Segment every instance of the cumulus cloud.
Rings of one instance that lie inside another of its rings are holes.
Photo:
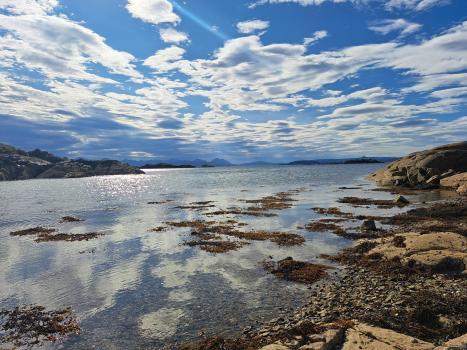
[[[411,34],[420,30],[422,26],[420,24],[407,21],[407,20],[401,18],[399,19],[388,19],[375,22],[370,25],[369,29],[375,32],[383,35],[387,35],[387,34],[395,31],[400,33],[400,36],[405,36]]]
[[[148,66],[154,69],[161,71],[166,71],[179,67],[173,63],[180,60],[183,56],[185,52],[185,49],[175,46],[170,46],[170,47],[157,51],[155,54],[149,57],[144,61],[144,65]]]
[[[189,38],[187,34],[183,32],[177,30],[173,28],[161,28],[159,32],[160,32],[160,36],[163,41],[167,43],[174,43],[178,44],[179,43],[189,41]]]
[[[246,155],[307,154],[311,152],[348,154],[370,149],[377,154],[391,153],[395,143],[405,148],[412,143],[414,133],[448,142],[465,132],[467,117],[450,116],[451,122],[442,122],[440,116],[456,112],[467,103],[466,85],[467,55],[467,21],[430,38],[405,43],[401,40],[375,44],[369,43],[323,51],[310,52],[309,46],[328,34],[319,30],[299,44],[263,41],[260,35],[248,35],[226,41],[220,48],[198,60],[185,58],[185,49],[175,45],[159,50],[142,62],[144,69],[132,54],[111,47],[103,37],[86,27],[63,16],[55,15],[54,7],[37,14],[22,15],[21,11],[3,9],[11,15],[0,15],[0,104],[2,113],[36,122],[49,122],[86,147],[99,142],[114,142],[99,127],[103,124],[120,138],[136,132],[140,138],[134,148],[141,152],[151,152],[155,143],[183,152],[190,152],[195,149],[200,152],[241,152]],[[359,80],[359,75],[379,70],[404,77],[405,87],[394,91],[382,81],[375,86]],[[201,112],[186,113],[192,100],[202,100]],[[381,34],[395,30],[403,33],[408,26],[380,29],[392,21],[379,25]],[[166,41],[174,44],[184,42],[173,39],[182,32],[169,33]],[[420,99],[406,99],[408,93],[417,95]],[[261,118],[248,120],[252,114]]]
[[[126,7],[130,14],[135,18],[141,19],[142,21],[153,24],[170,23],[177,23],[180,21],[180,17],[173,12],[173,6],[170,1],[166,0],[128,0]]]
[[[0,9],[4,10],[10,14],[21,15],[27,14],[36,15],[44,15],[49,13],[53,11],[58,5],[58,0],[0,0]]]
[[[237,28],[238,32],[245,34],[250,34],[255,32],[260,31],[266,30],[269,26],[269,22],[268,21],[258,20],[247,20],[249,21],[245,21],[237,23]]]

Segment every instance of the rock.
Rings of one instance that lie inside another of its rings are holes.
[[[455,171],[453,169],[449,169],[448,171],[441,174],[440,177],[441,179],[451,176],[455,174]]]
[[[398,350],[402,349],[407,350],[433,350],[435,346],[433,344],[393,331],[367,325],[368,324],[359,323],[346,331],[345,339],[341,350],[359,350],[363,349],[368,350]]]
[[[376,231],[376,225],[374,220],[365,220],[362,224],[361,226],[362,230],[367,231]]]
[[[467,350],[467,334],[465,334],[457,338],[453,339],[452,339],[448,341],[442,345],[435,348],[434,350]]]
[[[299,349],[300,350],[325,350],[326,348],[324,347],[327,345],[323,342],[317,342],[313,343],[301,346]]]
[[[440,182],[441,177],[439,175],[435,175],[431,177],[426,181],[427,184],[431,184],[438,185]]]
[[[438,179],[435,175],[444,180],[446,176],[467,172],[467,142],[460,142],[439,147],[429,150],[413,153],[403,158],[391,163],[384,168],[372,174],[369,178],[384,185],[401,185],[414,187],[435,186]]]
[[[404,204],[402,205],[408,204],[410,203],[408,199],[407,200],[404,196],[400,195],[397,195],[394,200],[394,203],[399,204]]]
[[[142,170],[117,161],[112,160],[94,161],[90,161],[81,159],[75,160],[71,160],[57,157],[47,152],[36,149],[30,152],[20,150],[8,145],[0,144],[0,181],[17,180],[23,180],[37,178],[70,178],[106,175],[143,174]]]
[[[465,173],[462,173],[444,178],[440,181],[440,185],[443,187],[452,188],[456,189],[461,186],[466,185],[467,185],[467,172],[463,172]]]
[[[259,349],[260,350],[290,350],[290,348],[283,345],[277,344],[272,344],[265,346]]]
[[[457,193],[461,195],[467,195],[467,184],[465,184],[460,186],[459,186],[457,190]]]
[[[427,267],[439,272],[460,273],[465,271],[467,263],[467,238],[459,234],[448,232],[439,232],[426,234],[412,233],[399,234],[404,243],[403,245],[395,244],[394,238],[385,238],[373,241],[378,242],[376,246],[367,253],[367,255],[377,254],[389,260],[396,258],[400,259],[401,263],[405,265],[412,264],[416,264]]]

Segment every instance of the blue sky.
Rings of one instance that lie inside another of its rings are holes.
[[[185,159],[221,157],[234,162],[265,160],[272,161],[369,155],[401,155],[411,151],[467,139],[467,0],[117,0],[0,0],[0,141],[28,149],[39,147],[69,157],[133,159]]]

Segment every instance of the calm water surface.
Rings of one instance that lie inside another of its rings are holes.
[[[261,261],[272,255],[276,260],[291,256],[297,259],[319,262],[318,255],[334,253],[351,243],[347,240],[328,233],[310,233],[297,228],[320,216],[308,208],[336,206],[335,200],[344,196],[370,196],[374,198],[393,198],[389,193],[369,191],[375,185],[365,180],[364,176],[382,165],[336,165],[284,167],[183,169],[154,171],[142,176],[120,176],[77,179],[35,180],[0,183],[0,308],[10,308],[20,304],[37,304],[53,309],[71,306],[78,316],[82,329],[82,334],[50,348],[83,349],[107,349],[156,348],[176,342],[195,339],[201,331],[210,334],[233,335],[255,322],[277,317],[278,313],[303,304],[309,290],[304,286],[275,279],[261,268]],[[270,242],[254,242],[238,251],[215,255],[181,244],[191,236],[189,229],[171,229],[165,232],[155,233],[149,231],[164,222],[207,218],[199,211],[174,209],[175,206],[197,201],[214,201],[218,209],[244,205],[240,199],[251,199],[298,188],[305,189],[295,197],[293,208],[277,212],[280,216],[268,218],[236,217],[251,228],[296,232],[305,235],[306,244],[300,247],[280,247]],[[85,242],[65,242],[35,243],[32,237],[11,237],[8,232],[40,225],[54,227],[62,232],[79,233],[97,231],[106,234],[101,238]],[[60,218],[66,215],[78,216],[85,221],[76,223],[60,223]],[[357,209],[338,204],[345,212],[368,213],[370,208]],[[397,209],[383,210],[371,209],[372,214],[393,214]],[[150,201],[163,201],[168,199],[174,202],[150,206]],[[343,190],[338,187],[356,185],[359,189]]]

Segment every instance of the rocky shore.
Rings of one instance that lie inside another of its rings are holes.
[[[390,217],[367,217],[361,229],[363,234],[344,234],[348,238],[355,239],[354,245],[335,256],[321,256],[338,265],[319,282],[301,277],[301,282],[310,282],[311,295],[304,306],[290,313],[285,313],[266,323],[244,329],[243,336],[235,339],[207,338],[196,343],[179,346],[181,350],[221,349],[242,350],[253,349],[270,350],[395,349],[467,349],[467,197],[463,198],[467,167],[467,143],[464,142],[414,154],[393,163],[369,177],[385,185],[395,186],[384,190],[396,193],[413,191],[417,189],[436,189],[443,187],[457,191],[457,198],[424,206]],[[347,219],[354,219],[350,213],[343,213],[336,208],[313,208],[318,212],[330,217],[321,222],[322,230],[344,235],[336,224]],[[394,201],[395,206],[404,202],[406,198],[398,196]],[[360,205],[368,199],[355,200],[350,204]],[[389,228],[377,229],[375,223],[384,224]],[[370,203],[370,205],[389,206],[389,203]]]
[[[28,152],[20,150],[8,145],[0,144],[0,181],[23,180],[38,178],[42,179],[47,178],[77,178],[94,176],[109,175],[142,174],[144,172],[137,168],[121,162],[113,160],[107,160],[93,161],[81,159],[73,160],[57,157],[45,151],[37,150]]]
[[[460,142],[443,146],[428,150],[413,153],[403,158],[391,163],[384,168],[370,175],[369,178],[385,186],[400,186],[416,188],[433,188],[446,187],[456,189],[461,193],[467,194],[467,142]]]

